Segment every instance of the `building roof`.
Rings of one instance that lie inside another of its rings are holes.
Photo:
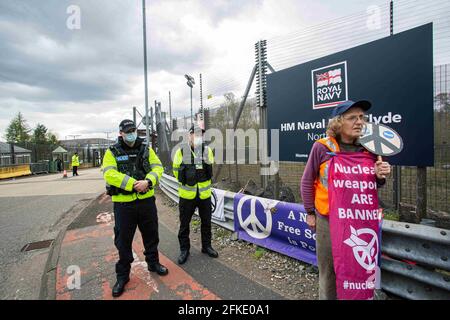
[[[64,146],[67,147],[87,147],[88,145],[92,145],[103,144],[101,145],[108,144],[112,144],[116,142],[115,140],[110,140],[102,138],[89,138],[85,139],[79,139],[61,140],[60,139],[59,144]]]
[[[59,145],[57,149],[56,147],[56,149],[51,152],[53,153],[67,153],[69,152],[62,147],[60,146]]]
[[[11,148],[9,143],[1,142],[0,143],[0,153],[5,154],[10,154]],[[17,153],[30,153],[33,151],[26,149],[22,148],[15,145],[14,146],[14,152]]]

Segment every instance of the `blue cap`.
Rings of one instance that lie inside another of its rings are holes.
[[[353,107],[359,107],[363,109],[365,111],[369,110],[371,108],[371,104],[370,102],[366,100],[362,100],[355,102],[351,100],[349,100],[341,103],[334,108],[332,112],[331,117],[333,118],[344,113],[348,110]]]

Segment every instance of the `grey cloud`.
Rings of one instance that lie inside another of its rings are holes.
[[[140,1],[136,2],[115,1],[71,1],[52,0],[39,2],[21,1],[0,2],[0,24],[5,27],[0,29],[0,51],[2,55],[0,62],[0,81],[10,85],[16,83],[34,87],[43,93],[17,96],[12,96],[23,101],[95,101],[112,99],[128,91],[130,77],[143,76],[143,63]],[[150,71],[185,69],[198,59],[202,59],[204,49],[195,44],[175,51],[169,47],[177,45],[158,38],[149,22],[148,62]],[[74,4],[81,8],[81,30],[70,30],[66,27],[67,7]]]

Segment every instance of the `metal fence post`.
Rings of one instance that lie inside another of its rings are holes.
[[[397,166],[394,167],[393,174],[393,203],[394,209],[398,211],[400,209],[401,195],[401,167],[397,165]]]
[[[255,44],[256,60],[257,71],[256,74],[256,88],[257,104],[260,109],[260,130],[267,130],[267,99],[266,94],[267,80],[266,76],[267,70],[267,52],[266,54],[267,40],[261,40]],[[261,163],[260,167],[266,169],[268,168],[268,164],[264,163],[267,159],[267,134],[263,134],[262,141],[259,141],[261,160],[260,158]],[[262,187],[266,188],[268,184],[268,176],[266,171],[261,176]]]
[[[425,167],[417,167],[417,188],[416,186],[417,193],[416,212],[416,216],[420,219],[426,217],[427,213],[427,168]]]

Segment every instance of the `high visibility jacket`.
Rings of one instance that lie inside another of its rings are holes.
[[[202,178],[197,176],[197,180],[193,183],[187,184],[183,184],[180,180],[180,176],[182,169],[189,165],[186,159],[189,155],[183,157],[182,148],[179,148],[175,154],[173,162],[173,171],[174,175],[179,182],[178,193],[180,198],[191,200],[195,198],[198,191],[200,199],[207,199],[211,197],[211,176],[208,176],[208,178]],[[202,169],[198,169],[206,171],[208,170],[207,166],[211,166],[209,169],[210,175],[212,175],[212,165],[214,162],[214,156],[212,150],[208,147],[204,147],[203,155],[201,163]],[[192,158],[198,160],[193,162],[195,163],[199,160],[189,146],[189,150],[191,150]],[[195,164],[191,165],[196,166]],[[206,175],[202,175],[203,177]]]
[[[77,155],[73,155],[72,158],[72,167],[74,166],[78,166],[80,165],[79,161],[79,157]]]
[[[105,154],[103,159],[102,168],[104,178],[107,184],[124,190],[133,193],[129,194],[120,194],[112,196],[112,202],[130,202],[139,199],[145,199],[154,196],[154,189],[161,177],[164,170],[161,161],[151,147],[149,147],[149,153],[148,160],[151,170],[151,171],[146,174],[145,179],[149,179],[152,183],[152,185],[148,192],[141,194],[134,191],[133,186],[137,179],[136,177],[129,176],[126,174],[118,171],[118,166],[117,161],[112,151],[108,149]]]
[[[320,214],[325,215],[329,215],[329,209],[328,186],[328,174],[330,159],[320,164],[319,175],[314,183],[315,197],[315,208]],[[339,145],[335,138],[331,137],[327,137],[316,141],[326,146],[331,152],[336,153],[340,151]],[[362,151],[367,153],[369,151]]]
[[[315,196],[314,198],[315,202],[315,208],[320,214],[325,215],[329,215],[328,186],[328,172],[330,160],[328,160],[320,164],[319,176],[317,178],[314,184]],[[339,152],[340,150],[339,146],[335,138],[331,137],[327,137],[316,141],[326,146],[331,152]]]

